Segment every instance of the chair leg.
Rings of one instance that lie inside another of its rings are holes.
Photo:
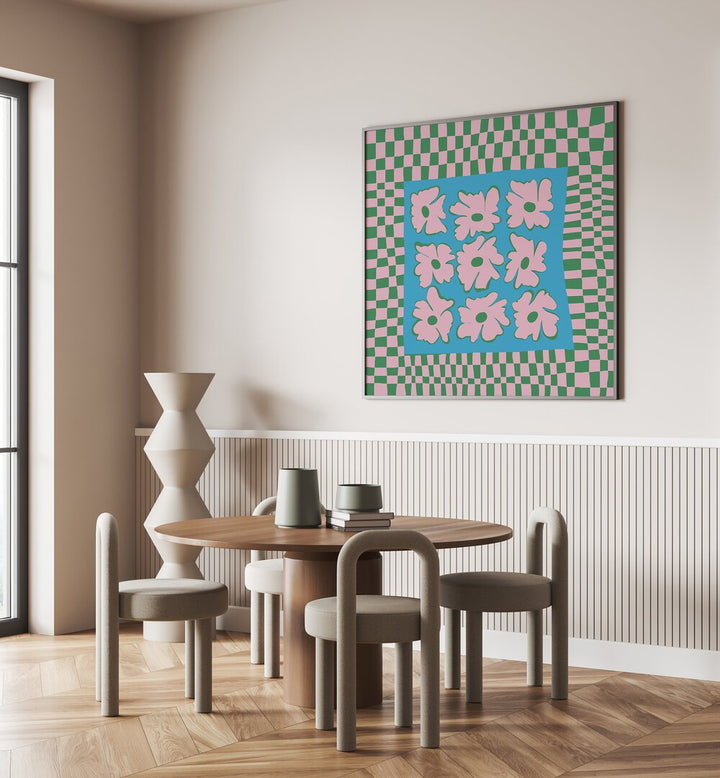
[[[251,626],[250,631],[251,635],[250,656],[250,660],[252,664],[262,664],[264,660],[264,596],[261,592],[251,591]]]
[[[334,642],[316,638],[315,645],[315,668],[316,682],[315,686],[316,730],[332,730],[334,725],[333,720],[334,696]]]
[[[110,559],[107,570],[103,570],[101,576],[101,614],[100,624],[96,625],[96,631],[99,632],[101,648],[101,696],[101,715],[106,716],[117,716],[119,712],[119,603],[117,593],[117,560]],[[110,584],[114,578],[115,585]]]
[[[280,678],[280,650],[279,643],[280,621],[280,595],[264,594],[264,675],[268,678]]]
[[[337,731],[336,746],[338,751],[354,751],[356,747],[356,701],[357,697],[356,682],[356,669],[357,665],[356,652],[356,645],[353,641],[338,642],[337,649],[337,688],[336,692],[337,706]]]
[[[446,689],[460,689],[460,622],[461,612],[450,608],[445,608],[445,643],[444,666],[444,685]]]
[[[482,681],[483,677],[482,658],[482,612],[466,611],[466,702],[482,703]]]
[[[103,648],[101,637],[101,628],[103,607],[102,602],[103,589],[102,582],[102,545],[100,532],[96,532],[96,570],[95,585],[96,589],[95,596],[95,625],[96,629],[95,634],[95,665],[96,699],[99,703],[102,699]]]
[[[421,630],[421,746],[425,748],[438,748],[440,743],[440,716],[439,641],[439,630],[435,629]]]
[[[185,622],[185,697],[189,699],[194,698],[195,694],[195,686],[194,661],[195,657],[194,638],[194,621],[190,620]]]
[[[543,686],[543,632],[542,628],[543,614],[543,610],[529,611],[527,617],[527,685],[539,687]]]
[[[558,597],[558,603],[553,599],[551,624],[552,630],[552,682],[551,699],[564,700],[568,698],[568,625],[567,596],[564,600]]]
[[[101,702],[103,698],[103,685],[104,667],[103,658],[104,648],[100,621],[99,618],[96,622],[95,646],[96,650],[95,665],[96,687],[96,701]]]
[[[212,706],[212,647],[211,632],[212,618],[195,619],[195,637],[194,641],[195,647],[194,667],[195,675],[195,697],[194,710],[198,713],[210,713]]]
[[[116,618],[114,623],[105,623],[102,629],[101,642],[103,654],[102,661],[101,684],[101,715],[106,716],[118,716],[119,712],[119,645],[118,622]]]
[[[399,727],[411,727],[413,722],[412,701],[413,668],[412,643],[395,643],[395,703],[394,707],[395,725]]]

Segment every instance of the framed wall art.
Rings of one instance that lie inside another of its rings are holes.
[[[616,394],[617,102],[604,103],[364,129],[365,305],[365,396],[377,397],[615,398]]]

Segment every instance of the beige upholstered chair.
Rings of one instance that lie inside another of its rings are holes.
[[[552,699],[567,699],[568,691],[568,548],[566,523],[561,513],[549,508],[538,508],[532,512],[528,525],[527,550],[527,573],[499,572],[470,572],[447,574],[440,576],[440,604],[446,608],[445,657],[445,688],[460,689],[460,611],[466,611],[466,698],[468,702],[482,702],[482,612],[507,612],[528,611],[528,648],[527,683],[531,686],[543,686],[542,610],[552,606]],[[542,576],[543,542],[543,528],[546,524],[549,530],[552,561],[551,577]]]
[[[143,579],[118,582],[118,532],[116,518],[107,512],[98,517],[96,528],[96,699],[101,702],[101,711],[103,716],[117,716],[119,705],[119,640],[118,627],[120,618],[144,621],[185,621],[185,697],[195,697],[194,710],[199,713],[210,713],[212,698],[212,673],[211,622],[214,617],[225,612],[228,606],[228,591],[225,585],[204,580],[184,579]]]
[[[267,559],[264,551],[252,550],[251,555],[251,562],[246,565],[244,573],[245,586],[251,593],[251,664],[264,664],[264,677],[275,678],[280,676],[280,607],[283,590],[283,558]],[[276,497],[269,497],[258,504],[251,514],[257,516],[271,514],[276,508]]]
[[[439,747],[439,622],[438,587],[439,569],[437,552],[427,537],[413,530],[363,530],[346,542],[338,557],[337,597],[323,598],[308,603],[305,610],[305,630],[316,639],[316,728],[326,730],[333,727],[333,642],[337,641],[337,750],[354,751],[356,746],[356,643],[395,643],[395,725],[412,726],[412,642],[421,640],[421,746]],[[366,551],[414,550],[421,558],[421,599],[393,596],[356,594],[357,559]]]

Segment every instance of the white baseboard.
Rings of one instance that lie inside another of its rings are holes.
[[[569,642],[569,663],[571,667],[585,667],[589,668],[713,681],[720,681],[720,652],[660,646],[571,638]],[[527,654],[525,633],[483,630],[483,656],[487,657],[525,661]],[[550,663],[551,637],[544,636],[544,662]],[[464,653],[464,628],[460,650]],[[441,641],[441,650],[444,645]]]
[[[714,681],[720,681],[720,652],[649,645],[634,644],[571,638],[569,642],[569,666]],[[487,658],[493,658],[526,661],[526,634],[485,629],[483,633],[483,655]],[[225,614],[217,618],[217,629],[250,633],[250,608],[242,606],[231,606]],[[551,641],[550,636],[544,636],[544,661],[550,664]],[[464,627],[461,636],[461,652],[464,653]],[[441,633],[441,651],[444,645],[444,627]],[[419,641],[414,648],[419,651]]]

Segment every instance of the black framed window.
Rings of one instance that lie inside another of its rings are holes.
[[[27,631],[28,613],[27,432],[27,291],[28,267],[28,87],[26,83],[0,78],[0,636]]]

